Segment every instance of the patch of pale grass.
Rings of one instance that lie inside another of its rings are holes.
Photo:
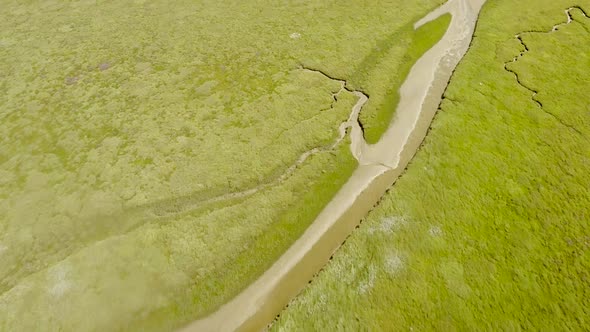
[[[402,258],[399,253],[395,252],[393,252],[388,254],[385,258],[384,265],[384,270],[390,275],[397,275],[404,267],[404,262]]]
[[[366,277],[361,280],[357,289],[359,294],[365,294],[371,290],[374,286],[377,274],[377,268],[372,264],[370,265],[369,265],[367,270]]]
[[[71,268],[67,265],[61,264],[53,268],[49,271],[48,276],[51,280],[50,283],[51,286],[48,291],[50,295],[56,298],[61,298],[73,286],[67,275],[71,273]]]
[[[370,235],[376,232],[385,233],[390,233],[397,230],[401,227],[407,224],[407,220],[405,216],[392,216],[388,217],[384,217],[377,223],[368,228],[367,231]]]
[[[435,226],[431,226],[428,231],[429,235],[433,237],[441,237],[443,234],[443,232],[440,226],[434,225]]]

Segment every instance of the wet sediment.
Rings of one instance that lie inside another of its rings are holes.
[[[451,0],[414,24],[416,28],[449,12],[453,16],[444,37],[415,63],[400,89],[400,101],[394,117],[388,129],[377,144],[369,145],[364,139],[362,130],[356,118],[367,97],[359,91],[351,91],[360,97],[348,120],[341,127],[341,132],[346,128],[351,127],[351,152],[360,164],[350,178],[299,239],[257,280],[234,298],[210,315],[188,325],[182,331],[250,331],[262,329],[269,324],[293,297],[297,295],[314,275],[325,265],[336,250],[403,172],[425,137],[431,122],[439,106],[454,69],[467,51],[470,44],[479,12],[486,0]]]

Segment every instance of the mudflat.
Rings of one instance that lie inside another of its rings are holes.
[[[440,102],[443,93],[454,69],[469,47],[479,12],[485,1],[451,0],[416,23],[416,28],[444,14],[452,14],[451,22],[443,38],[415,63],[400,90],[400,101],[393,121],[378,143],[370,145],[365,142],[358,122],[349,120],[346,125],[351,127],[351,151],[360,164],[351,177],[300,238],[258,279],[243,292],[212,314],[187,326],[183,331],[219,330],[224,331],[260,329],[270,322],[288,302],[292,297],[296,295],[329,259],[332,254],[402,172],[422,141]],[[353,109],[351,119],[358,115],[362,103],[358,102]],[[361,94],[358,99],[364,103],[367,97]]]

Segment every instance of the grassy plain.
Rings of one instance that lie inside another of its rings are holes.
[[[370,7],[353,1],[293,2],[269,5],[268,1],[210,1],[138,2],[37,2],[3,1],[0,19],[0,330],[170,330],[211,311],[255,279],[300,235],[357,166],[344,141],[333,149],[328,148],[336,139],[338,125],[347,118],[355,99],[352,94],[342,90],[334,102],[340,84],[318,73],[297,70],[301,64],[350,81],[350,87],[370,94],[372,106],[383,105],[391,86],[400,86],[407,55],[415,51],[414,32],[406,28],[442,1],[426,0],[406,4],[400,0]],[[322,149],[301,163],[288,178],[277,180],[303,153],[317,147]]]
[[[590,100],[587,93],[590,89],[586,68],[590,68],[590,21],[578,9],[571,11],[574,21],[551,33],[542,33],[567,20],[564,10],[576,4],[569,1],[529,1],[530,5],[506,0],[489,1],[484,7],[470,51],[456,70],[425,142],[405,173],[312,283],[281,315],[271,329],[279,331],[368,330],[406,331],[523,330],[587,330],[590,326],[590,174],[586,171],[590,161]],[[590,4],[577,2],[588,14]],[[521,33],[523,44],[513,36],[524,31],[539,31]]]

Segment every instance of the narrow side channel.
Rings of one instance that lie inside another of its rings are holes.
[[[351,151],[359,162],[359,166],[348,181],[300,238],[257,280],[234,298],[210,315],[188,325],[183,331],[250,331],[263,329],[307,283],[320,268],[327,263],[330,257],[404,170],[424,138],[454,69],[467,51],[472,38],[479,12],[486,0],[450,0],[415,24],[415,29],[447,13],[453,16],[444,37],[414,64],[406,80],[400,88],[400,101],[394,118],[378,143],[369,146],[365,141],[360,130],[356,131],[352,118],[346,123],[354,129],[351,136]]]

